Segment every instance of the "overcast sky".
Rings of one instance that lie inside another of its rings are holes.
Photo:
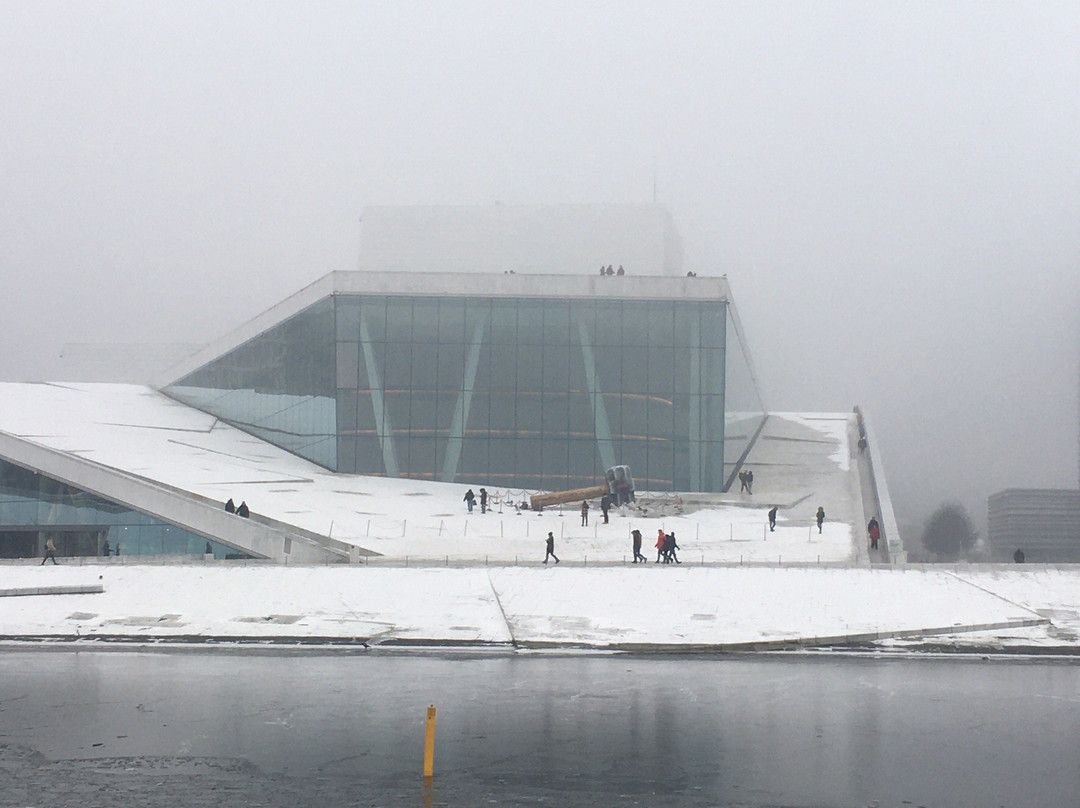
[[[1080,321],[1080,3],[701,3],[588,2],[61,3],[0,1],[0,379],[47,379],[64,342],[203,342],[221,335],[330,270],[356,269],[361,211],[365,204],[649,202],[656,187],[684,236],[687,268],[729,277],[771,409],[846,410],[860,402],[873,417],[902,526],[916,532],[938,503],[957,497],[984,527],[987,494],[1006,487],[1076,487]]]

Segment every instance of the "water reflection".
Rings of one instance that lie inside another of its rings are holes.
[[[1080,758],[1073,741],[1080,736],[1080,666],[1066,662],[790,657],[698,658],[495,656],[264,655],[8,652],[0,656],[0,742],[30,745],[53,759],[182,755],[247,759],[269,774],[349,778],[420,795],[424,805],[443,801],[445,793],[499,795],[541,794],[584,795],[664,795],[715,803],[852,805],[872,802],[970,806],[1067,804],[1080,790]],[[420,788],[427,704],[439,707],[434,782]]]

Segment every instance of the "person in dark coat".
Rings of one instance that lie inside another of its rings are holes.
[[[647,559],[641,554],[642,540],[642,535],[639,529],[633,529],[631,533],[633,544],[633,563],[647,563]]]
[[[606,494],[602,496],[600,504],[603,518],[603,524],[609,524],[609,512],[611,504],[611,497]]]
[[[229,498],[225,504],[225,508],[226,512],[234,514],[236,511],[236,507],[232,498]]]
[[[774,532],[777,516],[778,508],[779,507],[775,506],[768,511],[768,519],[770,532]]]
[[[621,264],[620,266],[616,271],[616,275],[619,276],[625,275],[625,271]]]
[[[875,515],[868,523],[868,534],[870,541],[870,545],[871,549],[877,549],[880,536],[880,527]]]
[[[487,508],[488,494],[486,488],[480,487],[480,505],[482,514],[486,513]]]
[[[237,507],[236,514],[241,517],[245,518],[249,518],[250,512],[248,506],[246,505],[246,501],[242,501],[240,505]]]
[[[1025,563],[1025,554],[1021,548],[1017,548],[1014,554],[1014,563]]]
[[[748,470],[746,473],[747,493],[752,495],[752,489],[754,478],[752,470]]]
[[[747,477],[746,472],[741,471],[738,476],[740,483],[740,493],[747,491]]]
[[[111,548],[109,543],[107,539],[103,541],[102,554],[103,557],[109,557],[111,552]]]
[[[668,564],[672,562],[681,563],[678,559],[675,551],[679,548],[676,541],[675,532],[665,535],[664,546],[664,563]]]
[[[581,516],[581,526],[587,526],[588,522],[589,506],[587,501],[583,500],[581,506],[580,510]]]
[[[556,564],[560,563],[559,558],[555,555],[554,548],[555,539],[552,532],[549,532],[546,540],[546,554],[543,563],[548,564],[548,558],[554,558]]]
[[[467,505],[468,512],[471,513],[473,510],[475,498],[475,495],[471,488],[468,489],[463,498],[463,500]]]
[[[816,518],[819,534],[822,532],[822,528],[824,520],[826,515],[823,507],[819,506],[816,513]]]

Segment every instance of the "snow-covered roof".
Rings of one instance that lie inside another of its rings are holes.
[[[670,491],[642,497],[643,508],[617,513],[605,526],[596,512],[590,525],[580,526],[575,509],[519,513],[512,503],[525,499],[530,492],[490,488],[493,508],[486,514],[466,512],[462,485],[333,473],[143,386],[102,384],[0,384],[0,456],[25,464],[30,450],[49,451],[91,471],[79,478],[80,487],[108,496],[90,483],[110,476],[151,482],[158,489],[205,503],[246,500],[254,515],[303,533],[328,538],[340,550],[354,547],[394,559],[512,560],[533,555],[551,530],[571,561],[614,562],[630,556],[629,531],[638,527],[649,540],[661,528],[676,532],[686,554],[711,563],[853,563],[866,560],[861,531],[862,512],[850,463],[849,414],[774,415],[758,443],[763,454],[748,456],[758,475],[754,494],[676,496]],[[776,531],[767,531],[765,513],[773,504],[781,507]],[[829,516],[820,535],[813,525],[813,513],[823,503]]]

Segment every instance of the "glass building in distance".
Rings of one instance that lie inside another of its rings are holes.
[[[560,490],[597,484],[611,465],[628,464],[641,491],[726,491],[767,412],[725,277],[352,272],[332,273],[184,363],[158,385],[165,393],[333,471],[531,490]]]

